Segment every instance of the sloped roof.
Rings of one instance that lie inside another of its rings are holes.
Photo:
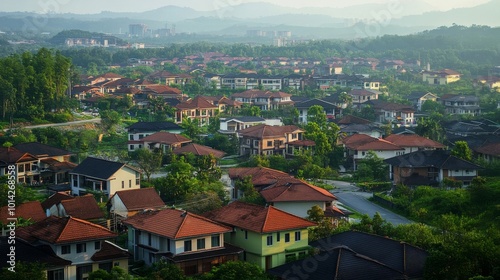
[[[376,138],[363,134],[354,134],[347,137],[342,140],[347,149],[362,151],[375,150],[404,150],[402,148],[385,140]]]
[[[230,232],[231,228],[220,224],[204,217],[180,210],[174,209],[164,209],[160,210],[144,211],[126,219],[123,223],[137,229],[174,239],[179,239],[183,238],[208,235],[220,233]]]
[[[357,96],[369,96],[374,95],[379,93],[371,91],[364,89],[354,89],[347,93],[350,95]]]
[[[114,196],[118,196],[125,206],[129,211],[139,210],[149,208],[157,208],[165,206],[165,204],[160,197],[154,188],[141,188],[139,189],[135,189],[119,191],[115,192]],[[109,201],[113,200],[111,197]]]
[[[475,153],[476,152],[483,154],[489,155],[497,157],[500,157],[500,142],[496,142],[498,143],[490,143],[479,147],[475,149]]]
[[[253,116],[243,116],[239,117],[229,117],[224,120],[224,122],[232,121],[243,122],[265,122],[265,119],[261,117]]]
[[[118,74],[110,72],[107,73],[103,74],[96,77],[97,78],[114,79],[120,78],[118,79],[120,79],[125,77]]]
[[[194,98],[184,102],[177,104],[176,108],[181,109],[217,109],[218,107],[210,102],[204,97],[199,95]]]
[[[294,125],[278,126],[271,126],[263,124],[253,126],[249,127],[240,131],[239,130],[239,134],[245,137],[252,137],[261,139],[264,138],[283,137],[287,134],[291,133],[295,131],[304,131],[298,127]]]
[[[144,91],[151,91],[157,94],[162,94],[181,95],[182,93],[182,91],[176,88],[165,85],[151,84],[153,85],[148,85],[146,86]]]
[[[11,163],[15,163],[25,161],[34,161],[38,159],[35,156],[25,152],[19,150],[13,147],[0,147],[0,162],[7,164]]]
[[[140,141],[142,142],[146,142],[159,143],[170,145],[177,143],[187,143],[192,142],[192,140],[181,135],[168,132],[157,132],[141,139]]]
[[[431,148],[442,149],[446,147],[446,146],[440,143],[430,139],[414,134],[409,135],[407,134],[391,134],[384,139],[398,146],[403,147],[414,147]]]
[[[424,97],[424,96],[429,94],[436,98],[438,97],[434,94],[430,92],[424,91],[422,92],[416,91],[412,92],[406,97],[410,100],[418,99]]]
[[[277,170],[265,167],[239,167],[235,168],[228,168],[228,174],[231,179],[242,179],[247,176],[252,176],[252,183],[254,186],[261,185],[270,185],[276,183],[279,178],[288,178],[293,177],[287,173]]]
[[[104,214],[101,210],[97,203],[97,202],[92,194],[86,194],[88,195],[74,197],[70,199],[63,200],[59,203],[64,207],[67,215],[77,218],[85,220],[90,220],[104,218]]]
[[[74,169],[74,168],[78,165],[71,162],[67,162],[67,161],[60,162],[56,160],[45,159],[40,161],[49,165],[48,169],[53,172],[70,171]]]
[[[15,216],[9,215],[9,211],[8,206],[4,206],[0,208],[0,222],[5,225],[9,222],[8,218],[18,217],[17,218],[21,217],[24,219],[30,219],[34,222],[40,221],[46,218],[46,214],[39,201],[30,201],[17,205],[16,204],[15,212]]]
[[[191,143],[189,144],[184,146],[176,149],[172,152],[175,154],[184,154],[191,153],[197,156],[201,156],[212,155],[217,158],[222,158],[226,153],[222,151],[217,150],[210,147],[201,145],[195,143]]]
[[[32,263],[36,262],[44,264],[48,267],[55,267],[71,265],[72,262],[58,257],[50,247],[51,246],[36,246],[32,245],[25,241],[21,239],[16,239],[16,248],[15,255],[16,261],[27,263]],[[0,237],[0,252],[9,252],[11,246],[8,242],[7,236],[2,236],[4,237]],[[5,264],[10,260],[10,256],[6,253],[0,255],[0,263]]]
[[[59,204],[62,200],[66,200],[74,198],[74,197],[70,195],[65,192],[56,192],[44,201],[41,204],[43,208],[44,209],[48,209],[55,205]]]
[[[298,108],[309,108],[312,106],[318,105],[324,108],[339,108],[336,105],[331,103],[324,100],[315,98],[316,99],[312,99],[298,103],[295,103],[295,107]]]
[[[62,156],[71,155],[71,152],[68,151],[63,149],[58,148],[48,145],[36,142],[32,142],[28,143],[23,143],[15,145],[14,147],[19,150],[33,155],[37,157],[47,157]]]
[[[250,98],[257,98],[262,97],[266,98],[285,97],[289,97],[293,95],[287,93],[281,92],[277,92],[258,90],[249,90],[242,92],[233,94],[231,97],[233,98],[237,97]]]
[[[203,215],[206,217],[221,223],[237,227],[259,233],[267,233],[286,230],[301,229],[317,225],[315,223],[286,212],[271,206],[266,207],[258,205],[246,203],[239,201],[235,201],[217,210],[206,213]]]
[[[413,112],[415,111],[412,105],[408,105],[383,101],[381,100],[371,100],[366,103],[371,104],[372,104],[374,109],[389,111],[398,111],[409,112]]]
[[[106,241],[102,242],[101,247],[101,249],[95,253],[94,254],[91,258],[91,260],[96,262],[98,261],[111,260],[125,258],[129,258],[131,255],[127,250],[122,248],[117,245],[110,242],[106,240]]]
[[[84,241],[99,240],[117,237],[117,234],[112,232],[105,228],[96,224],[80,219],[72,217],[62,217],[50,216],[41,221],[29,226],[18,228],[16,233],[18,237],[31,243],[41,240],[51,244],[64,244]]]
[[[260,191],[260,193],[264,198],[267,202],[271,202],[316,201],[326,201],[330,202],[337,199],[335,196],[326,190],[315,186],[304,181],[291,177],[289,178],[285,178],[279,179],[276,183],[271,186],[267,187]]]
[[[72,174],[79,174],[91,177],[96,178],[107,180],[108,179],[119,170],[127,164],[91,157],[87,157],[86,159],[82,161],[79,165],[70,172]]]
[[[341,124],[345,125],[350,124],[371,124],[372,122],[368,120],[358,117],[351,115],[344,115],[340,120],[336,121],[337,124]]]
[[[402,155],[387,159],[384,161],[387,163],[394,166],[405,167],[434,167],[442,169],[455,170],[474,170],[483,169],[480,166],[462,159],[456,157],[451,155],[450,151],[444,150],[424,150],[422,151],[418,151]]]

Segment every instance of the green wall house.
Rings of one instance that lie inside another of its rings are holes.
[[[308,253],[309,248],[308,241],[308,228],[316,225],[315,223],[270,206],[267,207],[236,201],[220,209],[205,214],[205,216],[213,220],[227,225],[232,227],[233,231],[225,234],[225,238],[226,242],[244,249],[243,260],[251,262],[260,266],[264,269],[269,269],[284,264],[288,260],[294,260],[298,258],[305,257]]]

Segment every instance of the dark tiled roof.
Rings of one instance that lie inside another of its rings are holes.
[[[55,205],[59,204],[62,200],[66,200],[74,198],[74,197],[70,195],[65,192],[56,192],[44,201],[43,201],[41,205],[42,205],[43,209],[48,209]]]
[[[127,128],[129,132],[133,131],[134,132],[138,132],[142,131],[146,132],[159,131],[178,130],[182,129],[180,126],[172,122],[138,122],[131,125]]]
[[[15,254],[16,261],[30,263],[38,262],[46,265],[49,267],[57,267],[70,265],[72,262],[61,258],[57,256],[49,246],[36,246],[32,245],[25,241],[21,239],[16,239],[16,243],[15,245],[16,249]],[[9,251],[12,245],[8,244],[7,237],[0,237],[0,251],[5,253],[0,254],[0,267],[5,267],[10,258],[7,254]]]
[[[23,152],[13,147],[0,147],[0,163],[2,162],[5,164],[9,164],[26,161],[33,161],[37,160],[37,158],[29,153]]]
[[[125,258],[129,258],[131,255],[128,251],[108,241],[103,241],[101,244],[101,249],[97,252],[91,257],[91,260],[97,262],[97,261],[112,260]]]
[[[117,191],[113,196],[118,196],[125,206],[129,211],[139,210],[149,208],[157,208],[165,206],[165,204],[160,197],[154,188],[141,188],[139,189],[125,190],[121,191]],[[109,201],[111,201],[111,197]]]
[[[266,207],[258,205],[246,203],[239,201],[235,201],[217,210],[206,213],[203,215],[206,217],[221,223],[237,227],[259,233],[267,233],[285,230],[302,229],[317,225],[314,223],[271,206]]]
[[[22,217],[24,219],[30,219],[34,222],[40,221],[46,218],[46,214],[39,201],[30,201],[17,205],[15,209],[15,216],[10,216],[8,206],[4,206],[0,208],[0,222],[4,224],[4,225],[8,223],[8,218],[16,217],[18,218]]]
[[[493,156],[498,157],[500,157],[500,142],[496,142],[498,143],[492,143],[486,144],[475,149],[475,151],[479,153]]]
[[[336,105],[326,101],[319,99],[312,99],[310,100],[304,101],[299,103],[295,103],[295,107],[298,108],[309,108],[312,106],[318,105],[323,107],[324,108],[339,108]]]
[[[442,169],[455,170],[477,170],[483,168],[475,164],[462,159],[456,157],[450,154],[450,151],[442,150],[426,150],[424,151],[418,151],[387,159],[384,161],[387,163],[394,166],[405,167],[434,167]]]
[[[265,119],[261,117],[251,116],[244,116],[240,117],[236,117],[226,118],[226,121],[237,120],[235,121],[244,122],[264,122],[265,120]]]
[[[371,124],[372,122],[368,120],[358,117],[351,115],[346,115],[337,121],[335,122],[340,125],[353,124]]]
[[[96,178],[107,180],[108,179],[125,165],[124,163],[116,162],[92,157],[88,157],[83,161],[75,168],[70,172],[73,174],[79,174],[91,177]]]
[[[66,200],[62,200],[60,203],[64,208],[67,215],[77,218],[85,220],[92,220],[97,219],[104,218],[104,214],[101,210],[97,202],[92,194],[87,194],[87,195],[75,197]]]
[[[19,150],[24,152],[29,153],[37,157],[46,157],[63,156],[72,154],[69,151],[58,148],[44,144],[36,142],[31,142],[29,143],[23,143],[15,145],[14,147]]]

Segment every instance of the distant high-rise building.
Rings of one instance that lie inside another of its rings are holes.
[[[147,29],[147,25],[143,24],[130,24],[129,27],[129,35],[132,36],[143,37],[146,35]]]

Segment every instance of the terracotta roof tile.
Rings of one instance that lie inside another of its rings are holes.
[[[94,254],[91,258],[91,260],[97,262],[95,261],[113,260],[123,258],[129,258],[131,254],[125,249],[122,248],[117,245],[110,242],[106,240],[106,241],[102,242],[101,247],[101,249],[95,253]]]
[[[74,197],[70,195],[65,192],[57,192],[52,195],[44,201],[41,204],[43,208],[44,209],[48,209],[52,207],[53,205],[57,205],[58,204],[63,200],[73,199]]]
[[[195,143],[191,143],[187,145],[179,148],[178,148],[173,151],[174,154],[183,154],[192,153],[197,156],[213,155],[214,157],[218,158],[222,158],[226,153],[222,151],[217,150],[210,147],[201,145]]]
[[[497,156],[495,157],[500,157],[500,142],[496,143],[490,143],[479,147],[475,149],[476,152],[488,155]]]
[[[176,88],[171,87],[166,85],[161,85],[154,84],[150,85],[147,85],[145,89],[145,91],[151,91],[157,94],[162,94],[181,95],[182,93],[182,91]]]
[[[384,139],[398,146],[403,147],[415,147],[436,148],[441,149],[446,147],[446,146],[440,143],[435,141],[415,134],[411,135],[399,135],[393,134],[388,136]]]
[[[82,241],[98,240],[103,239],[113,238],[118,235],[105,228],[96,224],[72,217],[61,217],[51,216],[32,225],[26,227],[18,228],[17,233],[18,237],[31,243],[40,240],[52,244],[61,244],[72,243]]]
[[[18,218],[22,217],[24,219],[31,219],[31,221],[36,222],[42,220],[46,218],[46,214],[39,201],[30,201],[17,205],[15,209],[15,216],[10,216],[8,207],[4,206],[0,208],[0,222],[4,224],[8,224],[8,218],[16,217]]]
[[[163,236],[173,239],[179,239],[183,238],[208,235],[219,233],[231,232],[231,228],[225,226],[201,216],[180,210],[174,209],[163,209],[161,210],[145,211],[137,214],[123,221],[124,225],[129,225],[135,228]]]
[[[266,233],[286,230],[299,229],[315,226],[316,224],[312,222],[294,215],[278,209],[272,206],[267,207],[236,201],[224,207],[214,211],[204,214],[204,216],[214,220],[228,225],[233,226],[259,233]]]
[[[74,198],[63,200],[60,203],[63,207],[67,215],[80,219],[86,220],[90,220],[104,218],[104,214],[101,210],[97,202],[92,194],[86,194],[88,195],[74,197]]]
[[[187,101],[181,103],[176,106],[176,108],[181,109],[218,109],[218,106],[215,105],[202,96],[196,96],[196,97]]]
[[[277,126],[273,126],[262,124],[253,126],[249,127],[240,131],[239,130],[239,134],[245,137],[252,137],[261,139],[266,138],[283,137],[287,134],[298,131],[299,133],[304,131],[298,127],[294,125]]]
[[[0,162],[3,162],[7,164],[12,163],[14,163],[26,161],[32,161],[37,160],[37,158],[29,153],[23,152],[13,147],[0,147]]]
[[[342,141],[347,148],[353,150],[363,151],[374,150],[402,150],[404,149],[388,141],[381,139],[376,138],[363,134],[354,134],[343,139]]]
[[[234,180],[235,179],[242,179],[247,176],[252,176],[252,183],[254,186],[261,185],[269,185],[273,184],[277,182],[279,178],[291,178],[292,176],[287,173],[277,170],[269,168],[263,167],[242,167],[238,168],[229,168],[228,173],[229,177]]]
[[[312,185],[304,181],[292,177],[285,179],[279,179],[278,182],[260,191],[260,193],[264,198],[268,202],[281,202],[304,201],[330,201],[337,200],[335,196],[326,190]]]
[[[168,132],[157,132],[141,139],[141,142],[150,142],[166,144],[171,145],[171,144],[180,143],[188,143],[193,141],[181,135]]]
[[[125,206],[129,211],[139,210],[149,208],[157,208],[164,207],[165,204],[160,197],[154,188],[141,188],[137,189],[118,191],[112,196],[118,196]]]

